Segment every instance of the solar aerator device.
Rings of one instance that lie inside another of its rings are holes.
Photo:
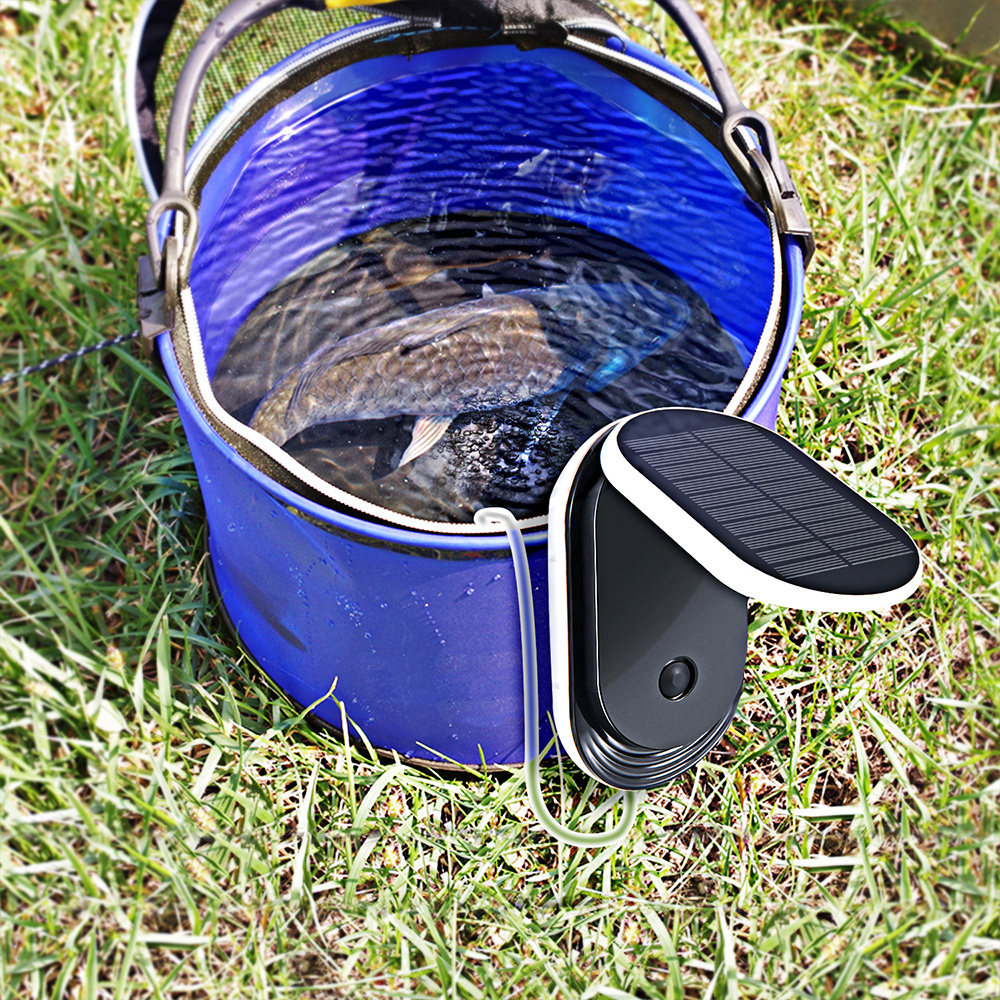
[[[722,737],[738,706],[747,651],[747,597],[782,606],[829,611],[862,611],[885,607],[908,597],[919,584],[921,565],[918,550],[906,532],[793,444],[767,428],[736,417],[690,408],[663,408],[628,417],[592,436],[565,467],[550,497],[549,619],[554,710],[560,741],[576,763],[593,778],[622,789],[644,789],[662,785],[704,756]]]

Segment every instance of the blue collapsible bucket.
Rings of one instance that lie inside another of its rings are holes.
[[[806,232],[787,211],[795,189],[777,167],[761,180],[752,171],[780,165],[757,116],[732,110],[670,63],[627,38],[595,4],[578,3],[589,17],[528,25],[460,23],[446,16],[420,17],[420,4],[391,4],[290,54],[228,99],[189,150],[181,180],[170,174],[191,108],[170,128],[164,193],[151,214],[166,280],[168,330],[156,340],[192,452],[205,504],[211,566],[221,604],[241,644],[282,690],[327,723],[340,727],[343,716],[377,748],[437,764],[506,765],[523,761],[521,662],[517,599],[507,539],[474,526],[471,507],[446,518],[393,508],[369,483],[356,494],[296,458],[295,448],[275,444],[247,427],[248,412],[224,406],[217,394],[226,359],[267,296],[322,253],[420,219],[433,256],[434,227],[451,218],[474,230],[476,220],[555,220],[632,248],[682,281],[724,334],[742,369],[726,391],[687,370],[683,400],[657,390],[640,397],[640,409],[680,402],[727,410],[773,428],[781,382],[801,317]],[[540,647],[542,717],[551,704],[548,681],[545,512],[525,507],[522,519],[530,560]],[[606,362],[587,418],[596,427],[616,414],[613,362]],[[243,26],[222,15],[205,37],[235,37]]]

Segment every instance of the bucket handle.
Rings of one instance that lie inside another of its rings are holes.
[[[721,131],[724,156],[755,202],[771,206],[780,232],[799,237],[803,240],[804,265],[808,266],[815,249],[815,238],[796,188],[786,164],[778,155],[776,142],[771,124],[763,115],[745,107],[725,64],[706,27],[686,0],[656,0],[680,28],[699,58],[723,112]],[[760,149],[741,144],[737,138],[741,127],[749,128],[756,136]]]
[[[188,133],[198,93],[210,65],[229,41],[272,13],[291,7],[322,11],[328,9],[325,0],[254,0],[253,4],[245,0],[232,0],[203,32],[189,53],[177,82],[171,106],[164,158],[164,175],[161,193],[151,206],[146,219],[147,241],[152,268],[160,287],[173,283],[172,276],[165,275],[157,230],[159,220],[164,212],[173,210],[183,213],[189,225],[183,243],[177,250],[177,258],[180,269],[178,287],[187,282],[197,233],[197,210],[187,195],[184,182]]]
[[[154,274],[171,299],[188,280],[197,232],[197,210],[186,194],[184,180],[188,132],[197,96],[209,66],[229,41],[270,14],[292,7],[320,11],[352,5],[338,0],[232,0],[201,34],[188,56],[176,85],[170,114],[164,160],[164,180],[161,194],[151,205],[146,222],[149,253]],[[675,21],[697,54],[722,109],[721,135],[724,155],[755,201],[770,205],[775,214],[779,231],[803,238],[806,265],[815,247],[813,234],[788,169],[778,155],[773,130],[767,118],[745,106],[707,29],[686,0],[656,0],[657,4]],[[162,213],[172,210],[181,212],[188,224],[181,243],[175,248],[179,280],[166,276],[156,228]],[[738,142],[739,129],[748,127],[757,137],[760,149]]]

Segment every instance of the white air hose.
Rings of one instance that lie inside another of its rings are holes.
[[[491,507],[478,510],[474,516],[474,522],[482,528],[498,524],[503,527],[509,539],[514,566],[520,618],[523,677],[525,769],[527,791],[531,808],[542,827],[554,837],[572,846],[585,847],[600,847],[617,846],[625,840],[636,818],[639,794],[634,791],[620,792],[611,799],[605,808],[609,808],[620,797],[623,801],[623,815],[614,829],[599,833],[585,833],[562,825],[549,812],[543,800],[539,774],[538,704],[536,639],[528,559],[521,531],[512,513],[505,508]]]

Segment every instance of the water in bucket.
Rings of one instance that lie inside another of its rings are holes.
[[[649,110],[669,123],[669,131],[595,96],[539,60],[488,52],[479,66],[436,66],[428,73],[403,75],[339,97],[332,86],[255,127],[228,191],[210,206],[226,237],[200,248],[195,295],[207,307],[206,354],[215,397],[230,414],[264,434],[325,482],[387,510],[431,521],[469,523],[478,507],[502,504],[523,519],[544,514],[551,486],[567,459],[596,428],[627,414],[670,403],[722,410],[734,396],[757,344],[767,298],[723,300],[720,290],[772,286],[773,264],[768,226],[726,171],[704,170],[710,145],[652,101]],[[713,252],[711,229],[725,230],[727,216],[738,216],[742,233],[725,232],[725,253]],[[476,143],[455,141],[458,128],[477,135]]]
[[[596,427],[664,400],[716,409],[724,408],[744,373],[749,353],[724,331],[701,297],[675,274],[632,245],[577,224],[521,214],[470,214],[413,220],[372,230],[320,253],[266,295],[240,327],[219,364],[212,383],[218,400],[235,416],[284,446],[297,460],[335,486],[397,512],[443,520],[469,520],[480,506],[506,505],[522,518],[543,513],[551,486],[565,462]]]

